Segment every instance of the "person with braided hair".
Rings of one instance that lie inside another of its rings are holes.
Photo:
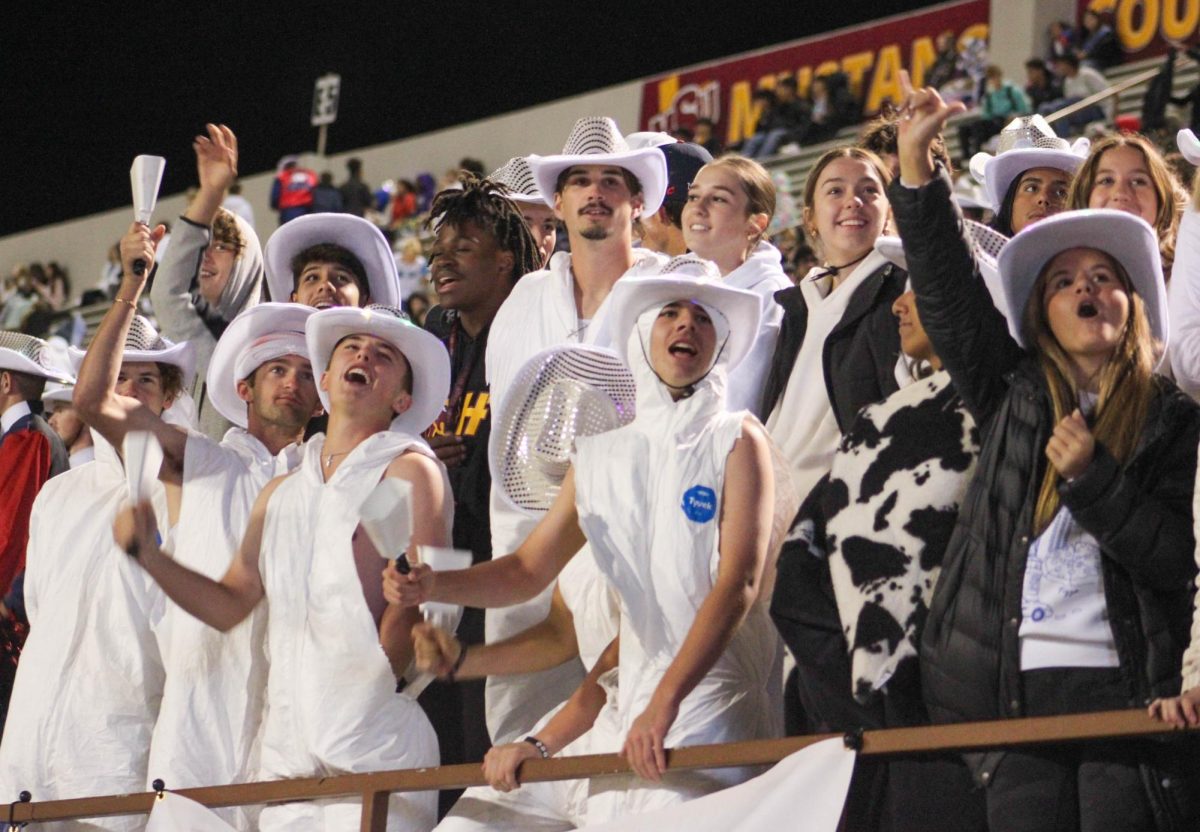
[[[456,508],[452,539],[455,547],[471,551],[475,562],[490,560],[489,503],[491,480],[487,455],[492,408],[483,359],[493,318],[521,275],[541,268],[542,252],[523,219],[521,207],[507,195],[509,189],[493,180],[464,174],[460,188],[445,189],[435,196],[428,225],[437,234],[431,253],[431,278],[440,303],[427,314],[424,327],[438,337],[449,351],[452,376],[450,392],[440,416],[424,435],[447,468]],[[457,685],[434,682],[420,699],[438,734],[444,764],[480,760],[490,744],[484,719],[483,680]],[[467,608],[457,632],[464,644],[483,642],[483,611]],[[456,793],[443,794],[447,809]]]

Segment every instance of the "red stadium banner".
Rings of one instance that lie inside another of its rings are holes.
[[[1195,42],[1200,25],[1200,0],[1078,0],[1077,22],[1089,8],[1102,14],[1114,28],[1127,62],[1164,54],[1170,45],[1184,46]]]
[[[806,94],[812,78],[837,71],[845,72],[867,115],[877,112],[886,101],[896,102],[900,99],[899,70],[908,69],[918,85],[936,58],[935,37],[947,29],[957,35],[960,44],[972,38],[987,39],[990,0],[961,0],[839,31],[796,41],[739,58],[714,62],[647,81],[643,86],[640,126],[642,130],[668,131],[690,126],[699,118],[712,118],[726,144],[737,142],[753,134],[758,115],[752,97],[755,88],[773,87],[780,78],[794,76],[801,96]]]

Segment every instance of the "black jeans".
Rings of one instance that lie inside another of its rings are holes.
[[[1170,741],[1142,740],[1088,741],[1006,753],[986,791],[988,823],[991,832],[1155,832],[1171,829],[1195,829],[1193,811],[1186,805],[1192,788],[1184,783],[1198,766],[1195,741],[1188,737]],[[1023,672],[1022,679],[1026,716],[1051,716],[1128,708],[1132,696],[1118,669],[1092,668],[1056,668]]]

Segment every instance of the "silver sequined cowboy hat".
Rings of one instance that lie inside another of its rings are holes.
[[[548,510],[561,488],[577,438],[613,430],[632,421],[635,414],[636,390],[632,373],[612,351],[588,345],[562,345],[539,353],[521,367],[501,404],[493,411],[492,439],[489,445],[489,464],[493,482],[506,502],[525,513],[537,514]]]
[[[972,174],[982,185],[993,210],[999,211],[1012,182],[1025,171],[1037,168],[1052,168],[1073,175],[1086,159],[1090,148],[1090,141],[1086,138],[1077,139],[1073,144],[1058,137],[1041,115],[1017,117],[1000,132],[998,152],[995,156],[981,152],[972,157],[969,166]]]
[[[223,417],[243,429],[247,427],[247,403],[237,394],[237,383],[250,375],[265,362],[287,355],[296,355],[309,359],[305,327],[308,318],[317,312],[315,308],[293,303],[262,303],[247,310],[230,322],[215,347],[207,369],[206,384],[207,395],[212,404]]]
[[[416,435],[425,431],[441,413],[450,389],[451,371],[448,353],[441,341],[412,322],[399,309],[372,303],[365,308],[339,307],[317,311],[306,320],[306,337],[310,358],[316,375],[327,369],[335,346],[345,337],[357,334],[367,334],[387,341],[404,355],[412,371],[412,403],[410,408],[392,420],[392,429]],[[321,402],[327,410],[331,407],[328,393],[318,387]]]
[[[606,117],[587,117],[576,121],[561,154],[545,156],[531,155],[528,159],[539,189],[548,204],[553,208],[556,182],[562,171],[577,165],[610,165],[623,168],[633,174],[641,184],[645,215],[652,214],[660,207],[667,188],[667,168],[665,158],[657,147],[630,148],[614,120]]]
[[[18,372],[53,381],[70,381],[73,377],[70,371],[57,365],[48,344],[43,340],[24,333],[9,331],[0,331],[0,370],[8,370]]]
[[[383,233],[369,221],[351,214],[319,213],[301,216],[286,223],[271,235],[264,250],[266,277],[272,301],[286,302],[291,299],[295,283],[291,260],[306,249],[319,244],[333,244],[345,248],[357,257],[365,269],[372,303],[398,307],[402,300],[394,255]]]
[[[519,203],[528,203],[540,205],[545,205],[546,201],[538,187],[527,157],[513,157],[501,167],[491,173],[487,178],[504,186],[508,189],[505,195],[509,198]]]
[[[131,322],[121,357],[122,362],[143,362],[168,364],[179,368],[182,376],[182,387],[185,391],[191,388],[195,372],[195,356],[193,346],[188,342],[175,343],[162,336],[146,318],[140,315],[135,315]],[[77,374],[87,352],[71,346],[68,350],[73,371]]]

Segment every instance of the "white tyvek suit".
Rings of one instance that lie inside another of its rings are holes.
[[[326,438],[320,434],[307,441],[300,467],[273,493],[267,508],[259,563],[268,607],[268,699],[261,753],[263,779],[321,776],[439,765],[437,740],[424,712],[410,696],[396,693],[397,684],[363,593],[350,543],[359,521],[360,507],[391,461],[407,450],[435,458],[425,441],[416,437],[386,430],[364,440],[347,456],[327,483],[323,481],[319,456]],[[324,800],[266,807],[259,818],[262,832],[279,830],[333,832],[356,829],[360,821],[361,800]],[[387,829],[391,832],[430,830],[436,822],[436,792],[396,794],[390,800]],[[446,528],[451,528],[453,503],[447,499]],[[447,496],[451,490],[443,472]]]
[[[465,832],[535,830],[550,832],[574,829],[584,824],[592,785],[602,788],[616,777],[594,782],[584,779],[529,783],[514,791],[503,793],[488,787],[474,787],[467,790],[437,829],[441,832]],[[559,574],[558,586],[565,603],[571,612],[582,663],[589,669],[594,666],[607,646],[618,635],[619,615],[618,600],[607,580],[598,570],[589,547],[584,546]],[[619,750],[623,738],[618,717],[614,674],[607,674],[601,679],[609,698],[590,730],[562,750],[560,756],[613,753]],[[556,709],[535,725],[534,734],[557,713]]]
[[[154,630],[166,598],[146,572],[113,542],[112,521],[128,494],[123,466],[113,447],[96,435],[96,460],[50,480],[36,498],[31,517],[25,592],[31,631],[21,657],[0,752],[0,793],[13,800],[21,790],[30,790],[35,801],[137,792],[145,789],[148,751],[165,677]],[[38,825],[43,830],[136,830],[145,826],[145,816],[125,816]],[[150,497],[160,524],[165,527],[167,512],[165,489],[156,482]]]
[[[581,321],[577,314],[570,254],[563,252],[553,255],[547,268],[525,275],[515,286],[492,322],[486,354],[486,370],[493,402],[503,402],[518,371],[530,358],[551,347],[575,342],[604,347],[610,346],[607,324],[608,301],[603,302],[590,321]],[[486,719],[493,742],[500,744],[526,736],[535,724],[570,695],[583,677],[578,663],[569,662],[556,668],[535,674],[489,677],[486,684]],[[507,505],[494,484],[489,508],[494,558],[516,551],[536,525],[538,519]],[[542,622],[549,610],[550,588],[530,601],[518,605],[486,610],[486,640],[494,643]],[[667,257],[645,249],[634,249],[635,263],[621,278],[656,274],[667,261]]]
[[[628,355],[638,390],[636,419],[628,425],[601,435],[578,439],[574,466],[578,515],[599,567],[621,596],[619,712],[622,738],[646,706],[666,670],[677,655],[703,601],[711,591],[719,564],[719,523],[726,463],[747,414],[724,412],[726,369],[723,349],[713,370],[697,385],[693,396],[674,402],[648,364],[649,332],[660,307],[642,313],[630,336]],[[759,599],[735,633],[727,650],[683,701],[664,743],[668,748],[779,736],[782,716],[780,680],[781,644],[767,613],[765,597]],[[751,771],[719,769],[707,771],[668,773],[661,784],[608,792],[589,805],[589,821],[660,808],[747,779]]]
[[[258,773],[258,737],[265,699],[267,668],[265,648],[266,605],[258,605],[247,619],[225,633],[209,627],[168,599],[161,629],[166,682],[150,749],[147,780],[161,778],[170,790],[254,780]],[[273,457],[262,443],[241,428],[231,428],[219,445],[199,433],[188,436],[183,469],[184,481],[174,556],[177,562],[212,579],[220,580],[228,569],[247,526],[255,498],[273,477],[287,473],[299,460],[299,448],[293,445]],[[218,810],[224,819],[237,826],[247,826],[241,809]]]

